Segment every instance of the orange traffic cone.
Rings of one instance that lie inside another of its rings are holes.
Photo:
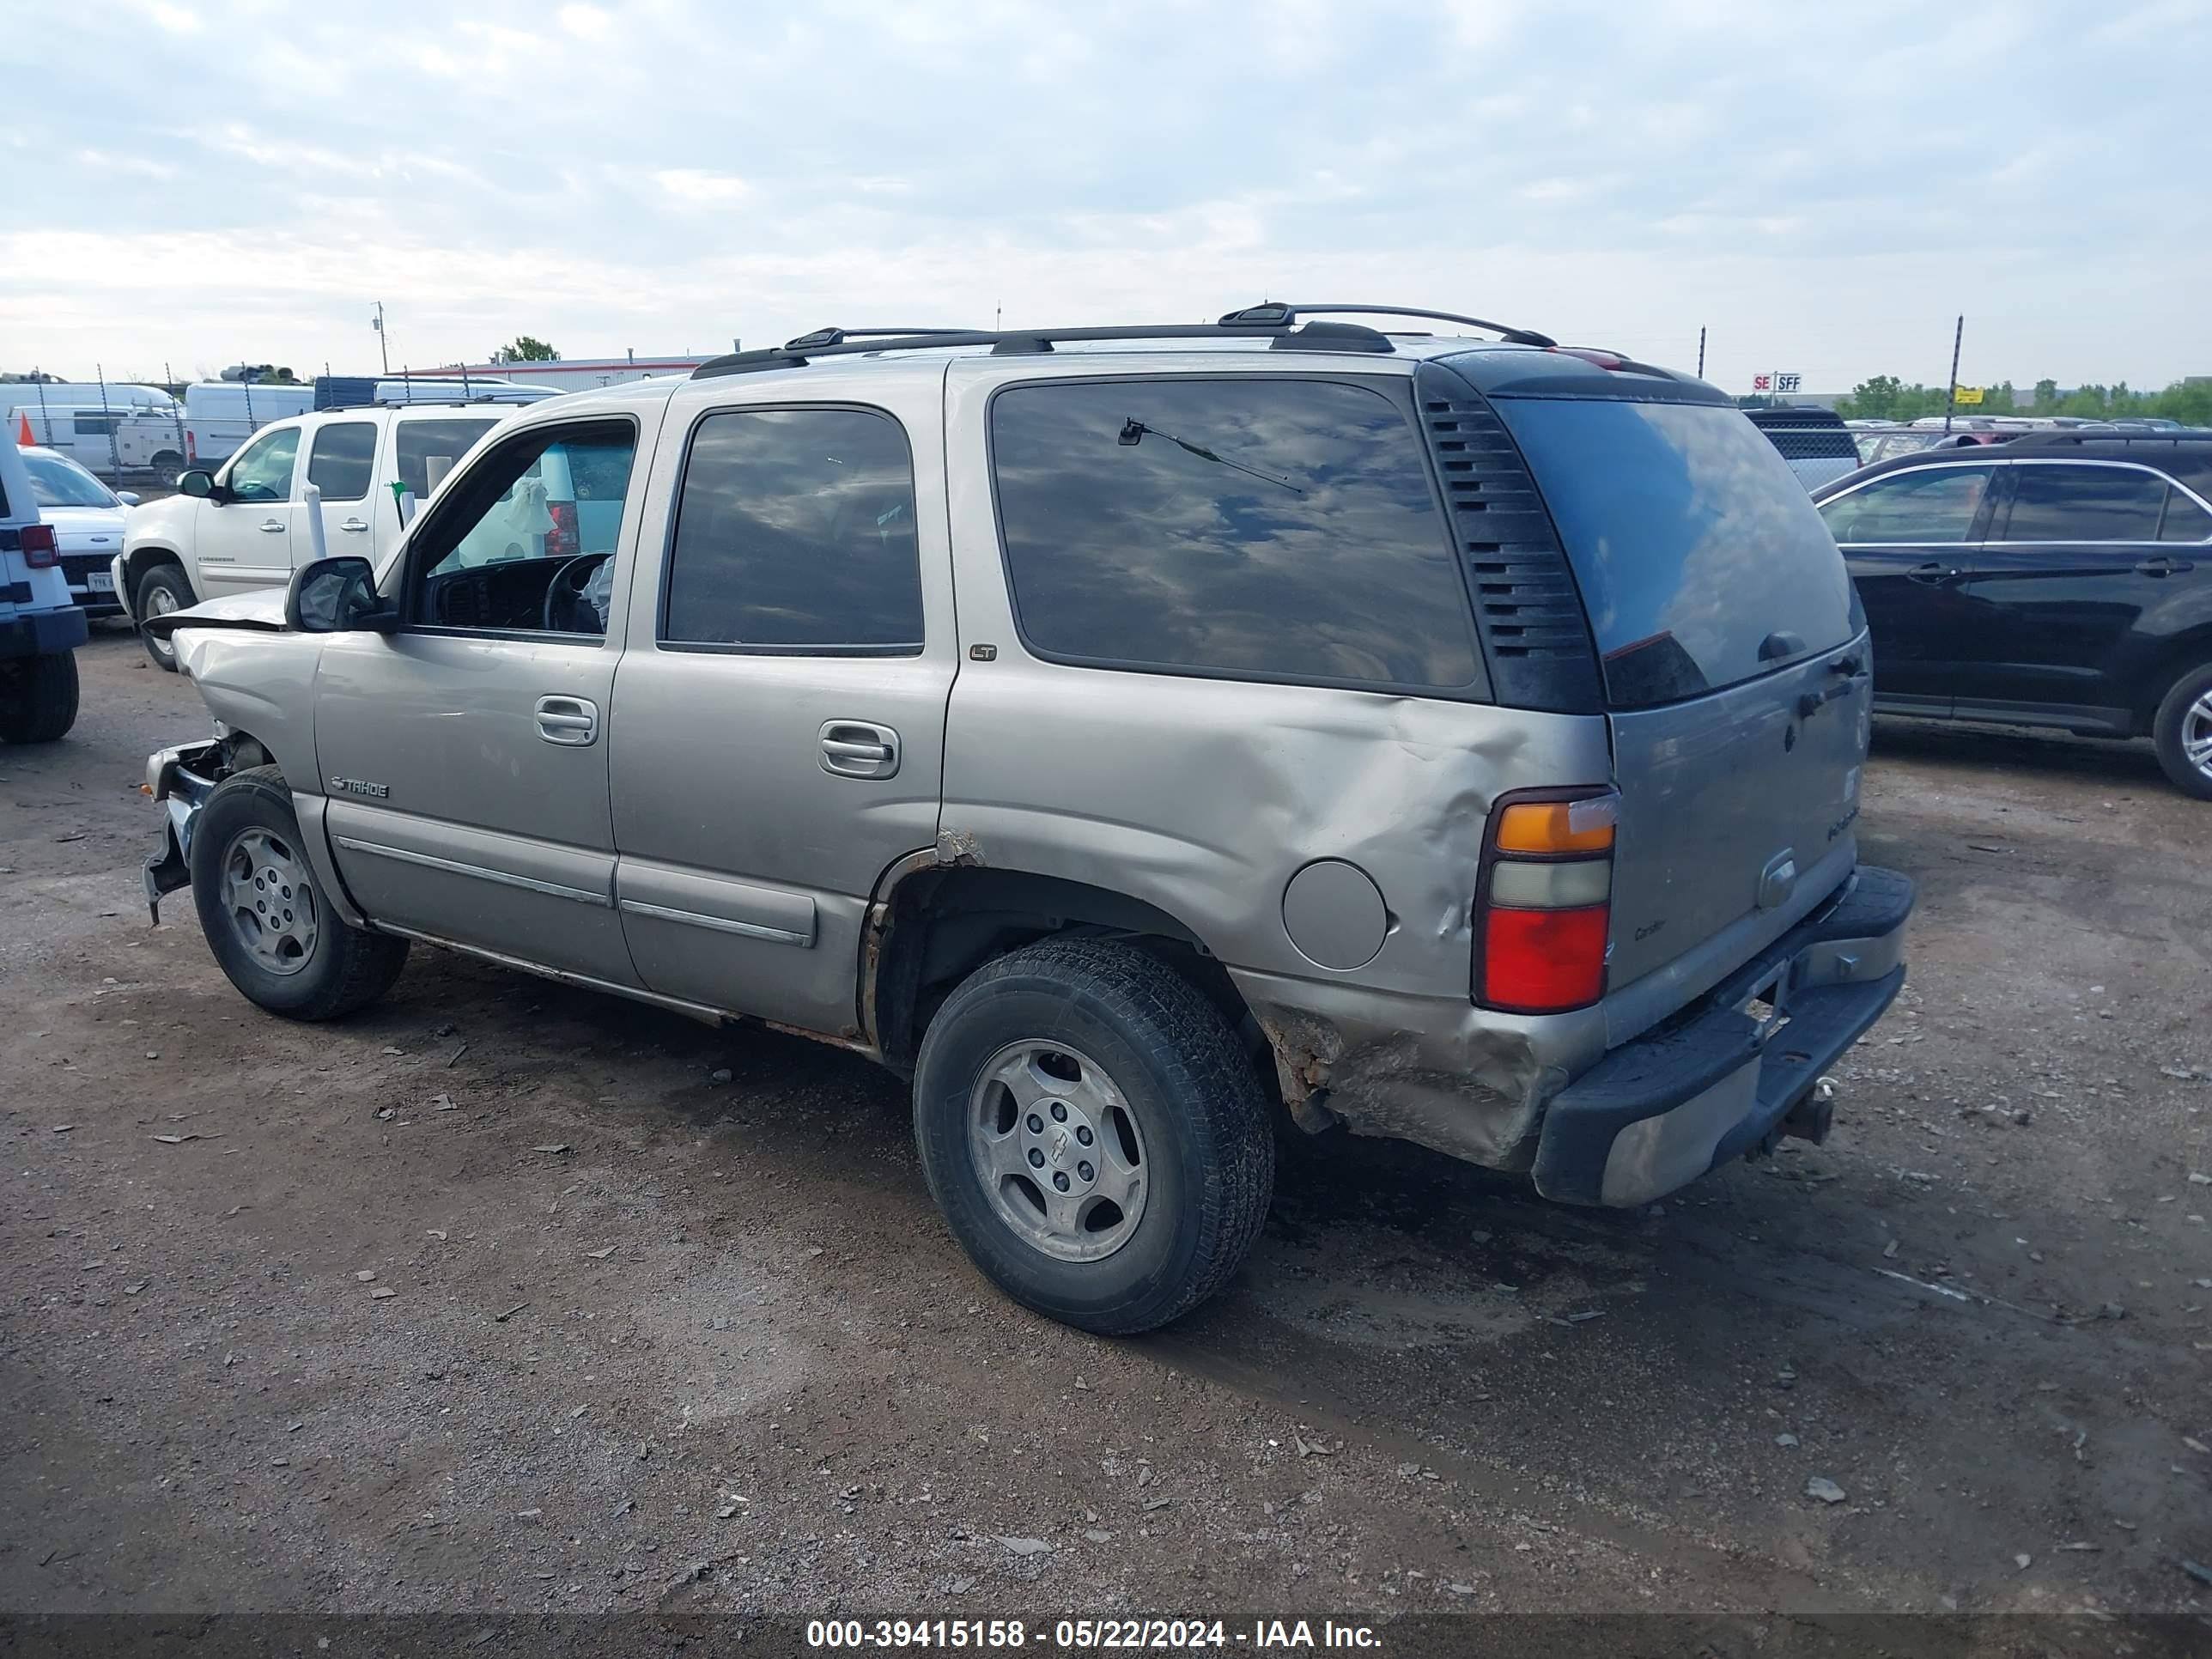
[[[19,410],[20,423],[17,441],[19,447],[34,447],[35,441],[27,412]]]

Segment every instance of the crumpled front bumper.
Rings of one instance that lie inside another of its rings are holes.
[[[1902,939],[1915,894],[1911,879],[1896,872],[1862,865],[1842,901],[1790,932],[1671,1024],[1613,1050],[1550,1100],[1531,1173],[1540,1191],[1558,1200],[1612,1206],[1632,1206],[1662,1196],[1732,1158],[1767,1147],[1786,1133],[1819,1139],[1826,1133],[1827,1108],[1814,1094],[1822,1073],[1880,1018],[1903,986]]]
[[[190,884],[190,857],[198,815],[217,785],[214,775],[221,754],[221,744],[211,740],[159,750],[148,757],[145,790],[164,811],[158,844],[144,862],[143,878],[152,923],[160,925],[159,906],[162,896]]]

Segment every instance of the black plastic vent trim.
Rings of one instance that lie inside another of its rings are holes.
[[[1600,667],[1577,581],[1547,508],[1518,447],[1487,400],[1441,362],[1424,362],[1413,376],[1417,411],[1443,489],[1454,542],[1464,562],[1495,700],[1500,705],[1547,712],[1595,714],[1605,708]]]

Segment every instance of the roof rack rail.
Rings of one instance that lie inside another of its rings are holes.
[[[994,356],[1048,354],[1056,343],[1119,340],[1267,338],[1273,349],[1383,353],[1395,350],[1386,335],[1362,325],[1337,323],[1310,323],[1297,330],[1287,319],[1188,325],[1090,326],[1000,331],[923,330],[896,333],[889,331],[826,329],[798,337],[781,346],[725,355],[698,365],[689,378],[701,379],[805,366],[812,357],[950,347],[989,347]]]
[[[2212,429],[2200,428],[2163,430],[2033,428],[2008,432],[2008,447],[2075,445],[2091,443],[2180,444],[2212,443]]]
[[[786,342],[779,349],[788,353],[824,349],[854,339],[959,335],[974,331],[968,329],[925,326],[843,329],[833,326],[814,331]]]
[[[1278,322],[1286,325],[1300,316],[1355,314],[1393,316],[1467,324],[1500,334],[1508,342],[1546,348],[1555,347],[1559,343],[1547,335],[1475,317],[1414,307],[1358,304],[1293,304],[1269,302],[1228,313],[1219,319],[1224,325]]]

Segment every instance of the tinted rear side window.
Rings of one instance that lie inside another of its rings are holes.
[[[400,479],[417,498],[426,498],[452,469],[496,422],[490,419],[450,418],[400,422],[395,439],[395,465]]]
[[[1602,660],[1608,699],[1614,707],[1638,707],[1678,700],[1740,683],[1849,639],[1854,630],[1850,582],[1842,559],[1802,484],[1767,439],[1737,411],[1719,406],[1613,401],[1500,398],[1496,406],[1529,462],[1573,567]],[[1797,649],[1762,657],[1762,648],[1773,635],[1794,635]]]
[[[318,486],[325,502],[360,501],[369,492],[378,430],[372,422],[346,422],[322,427],[313,438],[308,468],[308,481]]]
[[[2016,542],[2154,541],[2157,539],[2168,489],[2163,476],[2137,469],[2086,465],[2023,463],[2014,468],[2014,494],[2003,539]]]
[[[992,404],[991,431],[1000,520],[1015,601],[1024,639],[1047,657],[1172,672],[1462,690],[1481,683],[1468,600],[1413,428],[1387,398],[1361,386],[1273,377],[1023,386],[1000,392]]]
[[[868,410],[832,408],[732,411],[708,416],[696,428],[685,467],[672,553],[663,641],[785,651],[919,652],[924,635],[912,464],[905,432],[886,415]]]

